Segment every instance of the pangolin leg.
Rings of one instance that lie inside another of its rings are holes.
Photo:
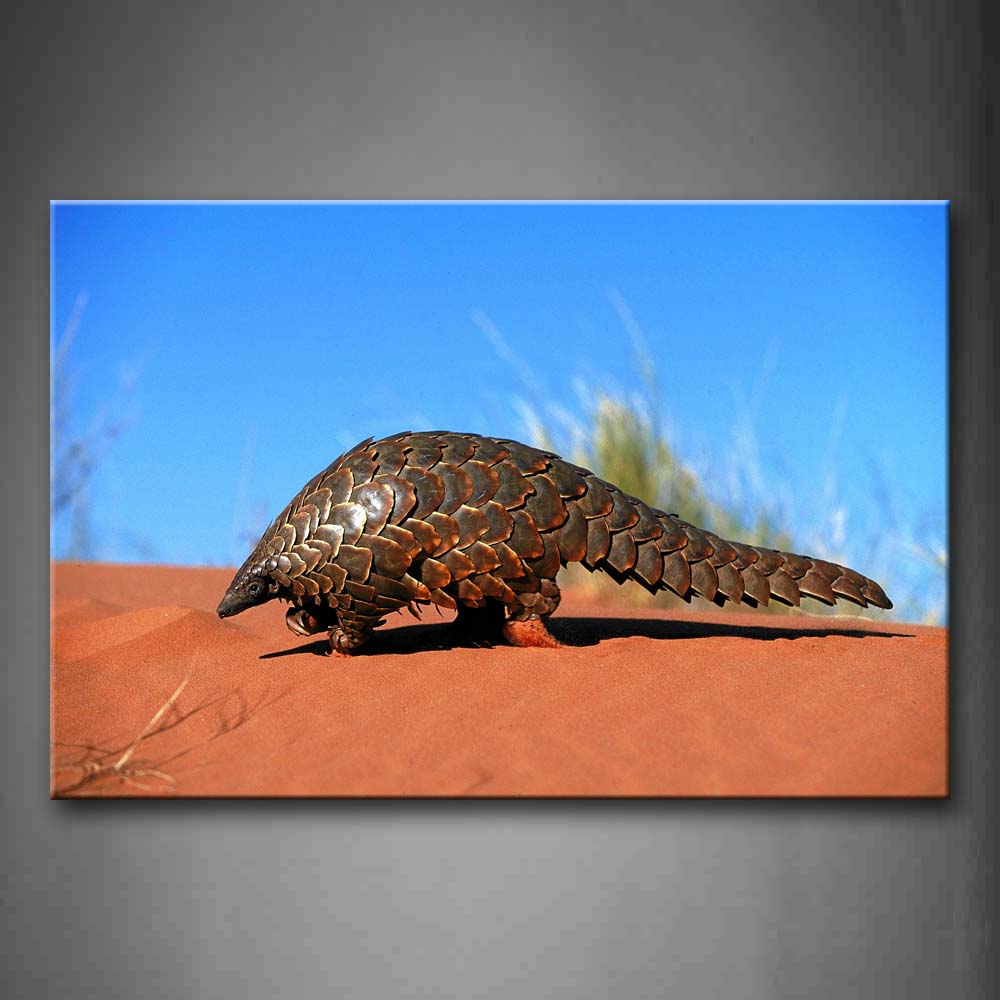
[[[323,655],[329,655],[336,653],[343,655],[351,655],[367,642],[373,630],[380,625],[384,623],[384,619],[377,615],[373,616],[354,614],[349,617],[342,613],[338,616],[340,620],[339,625],[331,629],[329,634],[330,648]]]
[[[503,635],[511,645],[522,647],[560,648],[562,644],[550,633],[545,623],[541,618],[531,617],[527,619],[509,620],[503,626]]]
[[[557,609],[561,599],[561,592],[553,579],[540,579],[537,588],[530,591],[518,593],[516,601],[510,605],[510,615],[503,627],[503,635],[511,645],[525,647],[558,648],[562,645],[551,635],[544,621]]]

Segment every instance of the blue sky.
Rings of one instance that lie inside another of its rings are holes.
[[[529,439],[528,406],[554,423],[566,416],[579,421],[597,389],[626,396],[641,389],[641,351],[654,361],[670,441],[723,499],[749,507],[777,500],[801,550],[824,540],[869,575],[889,574],[900,593],[943,592],[943,576],[928,568],[926,548],[946,548],[947,208],[944,203],[208,204],[63,203],[52,207],[51,337],[55,348],[73,330],[65,356],[70,389],[66,438],[120,420],[124,427],[104,453],[89,488],[90,556],[105,560],[224,565],[240,562],[252,539],[308,478],[360,438],[408,429],[452,429]],[[53,553],[65,557],[80,534],[65,514],[53,522]]]

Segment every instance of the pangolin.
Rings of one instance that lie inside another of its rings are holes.
[[[817,559],[726,540],[655,508],[558,455],[510,440],[453,432],[404,432],[379,440],[365,439],[310,480],[270,525],[235,576],[217,610],[222,619],[277,598],[290,602],[285,623],[299,636],[329,631],[330,652],[350,653],[362,646],[387,613],[428,603],[459,611],[455,623],[473,639],[504,639],[515,645],[558,645],[543,624],[560,603],[557,573],[567,563],[580,562],[590,571],[602,570],[619,583],[633,579],[652,592],[669,589],[687,601],[697,594],[722,606],[728,601],[758,606],[773,600],[797,606],[803,594],[832,606],[840,597],[861,606],[892,607],[880,584],[846,567]]]

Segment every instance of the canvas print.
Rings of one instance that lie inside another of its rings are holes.
[[[51,207],[52,466],[51,790],[53,797],[939,797],[947,795],[947,203],[468,203],[53,203]]]

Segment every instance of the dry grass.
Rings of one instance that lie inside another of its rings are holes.
[[[83,759],[58,762],[56,770],[74,770],[80,776],[73,782],[54,788],[53,797],[60,797],[77,794],[103,781],[112,780],[145,791],[175,791],[178,781],[163,768],[178,759],[241,727],[266,707],[278,700],[285,692],[269,698],[266,692],[251,702],[241,688],[203,702],[186,711],[179,711],[178,700],[190,681],[190,670],[168,699],[161,705],[135,738],[123,748],[111,749],[99,746],[93,741],[77,744],[56,741],[55,747],[83,751]],[[174,728],[213,707],[219,708],[218,724],[207,738],[188,745],[153,764],[149,759],[137,757],[137,751],[155,737]],[[236,703],[235,712],[226,708],[234,699]],[[154,784],[139,779],[156,779]]]
[[[190,680],[190,672],[181,682],[170,697],[164,702],[131,743],[126,747],[117,760],[110,762],[100,760],[86,759],[79,763],[64,766],[77,768],[81,773],[80,779],[74,784],[56,790],[55,794],[60,795],[76,791],[104,778],[116,778],[125,783],[147,790],[155,787],[137,780],[141,778],[156,778],[172,790],[176,785],[175,778],[157,768],[142,766],[142,762],[132,763],[132,759],[136,751],[147,737],[158,731],[157,726],[164,717],[174,706]]]

